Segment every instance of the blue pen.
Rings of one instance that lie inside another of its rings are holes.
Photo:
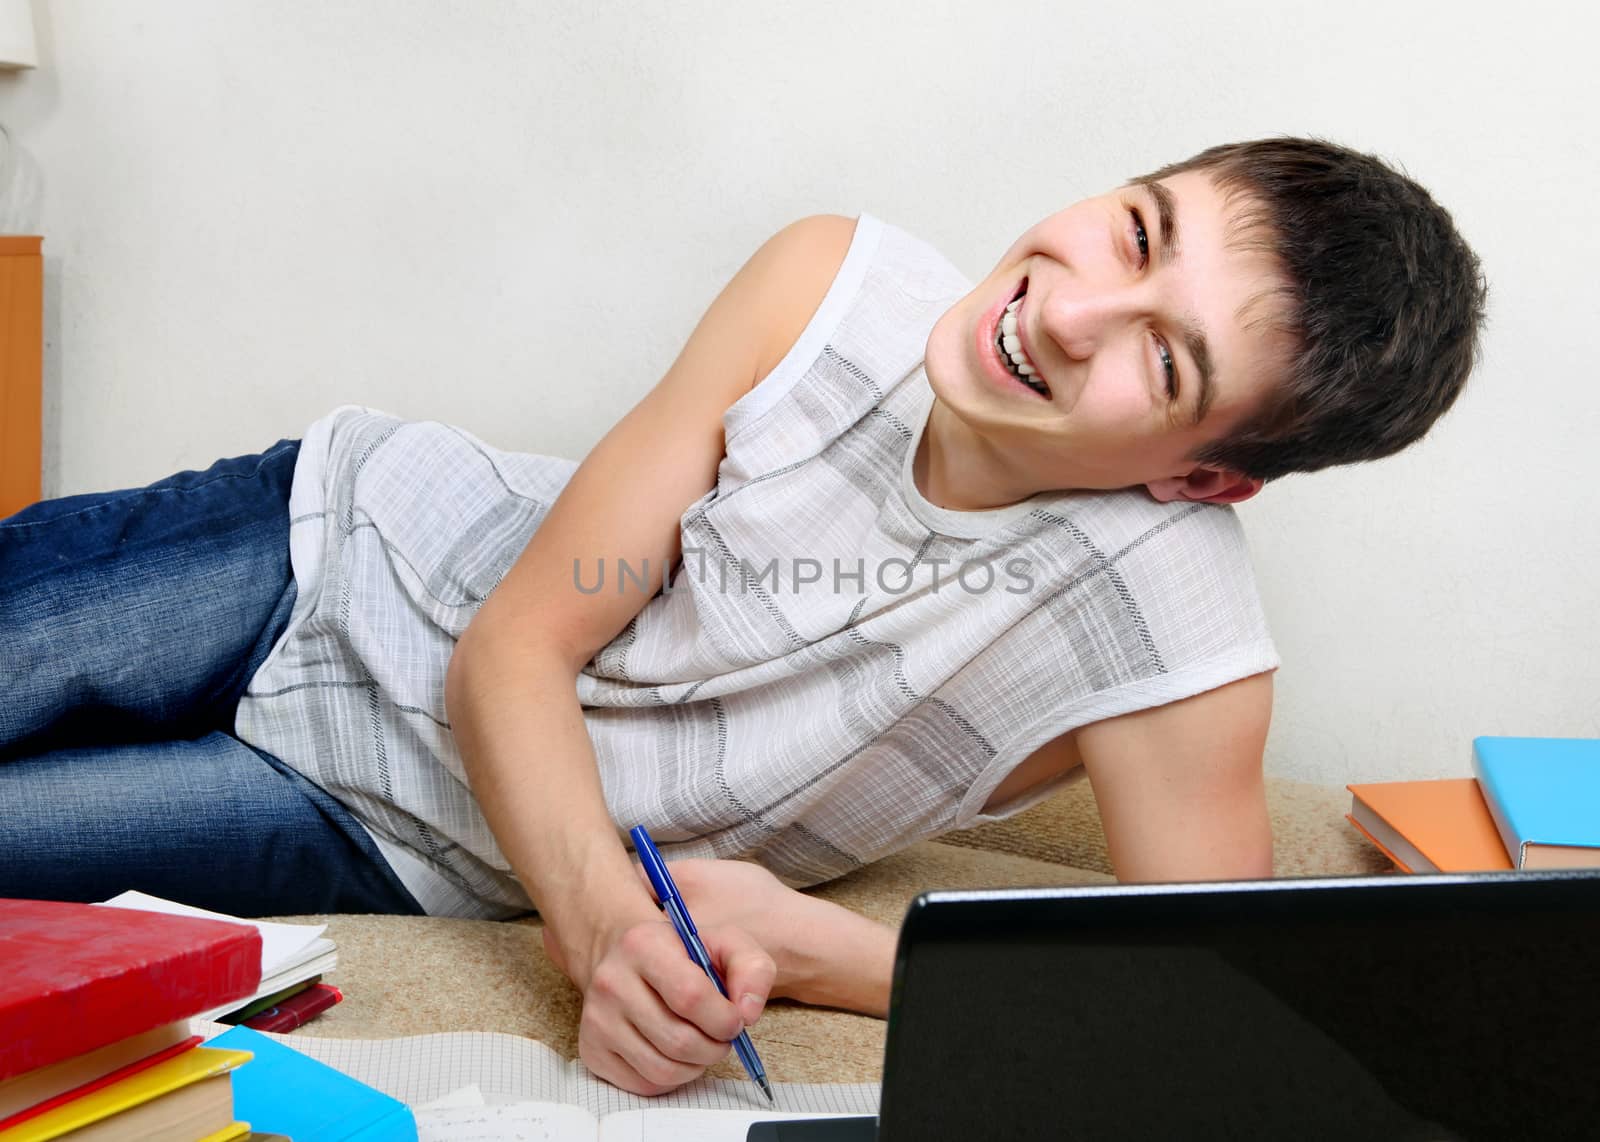
[[[630,836],[658,900],[668,915],[688,954],[704,971],[725,998],[728,993],[716,970],[660,854],[642,825],[630,830]],[[743,1029],[732,1043],[745,1070],[758,1085],[771,1103],[775,1101],[766,1073],[747,1032]]]

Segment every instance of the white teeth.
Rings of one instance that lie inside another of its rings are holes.
[[[1035,391],[1044,396],[1049,397],[1048,387],[1040,380],[1035,380],[1037,370],[1025,355],[1020,338],[1017,314],[1023,300],[1020,296],[1007,305],[1000,320],[996,338],[996,348],[1002,360],[1016,376]]]

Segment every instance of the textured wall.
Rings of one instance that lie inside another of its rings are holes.
[[[1590,649],[1600,628],[1600,536],[1589,472],[1600,408],[1592,335],[1600,238],[1586,205],[1599,183],[1596,74],[1566,19],[1576,6],[1531,3],[1465,10],[1425,3],[1149,4],[817,0],[806,4],[377,0],[166,0],[161,4],[39,4],[39,71],[0,77],[0,118],[17,138],[16,166],[0,190],[0,229],[47,235],[46,490],[58,494],[142,481],[271,443],[344,401],[460,423],[502,446],[579,456],[663,371],[706,302],[763,237],[802,213],[870,211],[933,240],[972,275],[983,274],[1022,228],[1065,203],[1219,140],[1284,132],[1321,134],[1397,159],[1450,206],[1492,275],[1492,327],[1476,384],[1425,445],[1365,469],[1289,479],[1243,509],[1284,663],[1269,761],[1277,772],[1324,781],[1465,772],[1473,733],[1600,734],[1600,670]]]

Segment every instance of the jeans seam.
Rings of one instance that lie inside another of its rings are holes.
[[[248,473],[222,473],[190,486],[182,488],[139,488],[130,490],[140,495],[160,494],[196,491],[218,481],[229,479],[254,479],[269,459],[293,445],[292,440],[275,445],[259,455],[258,464]],[[19,523],[0,523],[0,531],[47,525],[70,519],[105,506],[103,501],[67,514],[46,520],[30,521]]]

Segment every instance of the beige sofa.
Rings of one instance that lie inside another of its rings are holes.
[[[579,995],[544,955],[538,919],[500,923],[427,918],[338,915],[323,917],[339,949],[340,967],[328,980],[342,988],[346,1000],[295,1034],[324,1037],[373,1038],[468,1030],[498,1031],[540,1039],[569,1057],[575,1054]],[[911,899],[925,889],[1103,883],[1113,880],[1089,783],[1081,782],[1017,817],[921,844],[813,891],[885,923],[897,923]],[[880,1079],[885,1024],[868,1017],[774,1001],[752,1032],[771,1076],[787,1082],[860,1082]],[[1391,866],[1343,820],[1350,798],[1344,789],[1270,780],[1268,792],[1275,837],[1275,865],[1278,876],[1346,875],[1382,872]],[[729,1058],[711,1072],[738,1079],[737,1063]]]

